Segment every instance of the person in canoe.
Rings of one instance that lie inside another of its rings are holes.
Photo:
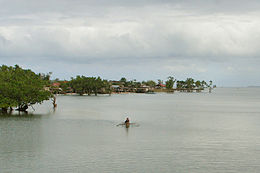
[[[125,125],[127,129],[130,125],[130,121],[128,117],[127,117],[125,121]]]
[[[130,121],[128,117],[127,117],[125,121],[125,123],[130,123]]]

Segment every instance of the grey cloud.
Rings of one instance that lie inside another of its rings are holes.
[[[155,79],[162,75],[166,76],[175,74],[182,79],[191,75],[208,79],[212,76],[221,83],[221,76],[226,74],[238,79],[239,74],[259,73],[258,69],[260,53],[259,47],[260,43],[260,13],[256,11],[259,6],[260,2],[254,0],[249,2],[241,0],[220,1],[194,1],[188,0],[184,1],[176,0],[154,1],[137,0],[127,1],[117,0],[107,1],[59,0],[53,1],[15,0],[7,1],[0,0],[0,58],[0,62],[12,65],[17,63],[32,68],[37,71],[53,71],[61,77],[72,76],[76,73],[80,74],[84,72],[89,74],[106,76],[111,78],[122,74],[131,78],[137,75],[139,79],[147,79],[150,75]],[[64,67],[69,68],[74,67],[64,73]]]
[[[2,36],[0,34],[0,46],[3,47],[6,43],[7,40]]]
[[[128,7],[126,8],[135,7],[133,8],[140,7],[158,5],[169,5],[178,8],[189,10],[193,10],[206,12],[210,13],[215,12],[239,12],[258,11],[260,6],[260,2],[257,0],[221,0],[195,0],[197,1],[191,0],[109,0],[111,1],[103,0],[48,0],[43,1],[27,0],[1,0],[0,3],[1,9],[0,14],[27,14],[32,13],[55,12],[68,13],[68,14],[81,12],[85,12],[93,8],[102,10],[106,10],[103,8],[122,7]]]
[[[4,56],[12,56],[51,57],[59,59],[64,56],[64,60],[76,60],[89,62],[88,61],[93,58],[97,61],[108,59],[115,60],[118,58],[126,59],[130,58],[139,60],[144,59],[152,59],[160,57],[163,59],[169,59],[181,57],[188,59],[202,59],[215,60],[218,56],[217,60],[226,60],[227,57],[257,57],[260,53],[256,46],[260,43],[259,33],[257,30],[258,25],[252,30],[248,30],[242,38],[242,33],[226,33],[233,31],[223,30],[216,30],[211,31],[216,25],[205,26],[209,31],[204,30],[201,33],[200,30],[204,29],[204,25],[199,23],[178,24],[156,23],[156,21],[149,21],[154,24],[148,27],[140,23],[128,24],[117,23],[109,24],[109,21],[103,21],[104,24],[87,27],[67,27],[69,26],[32,27],[12,28],[6,29],[7,35],[11,35],[7,44],[3,47],[1,52],[5,52]],[[104,27],[108,23],[108,28]],[[193,25],[198,25],[194,29]]]

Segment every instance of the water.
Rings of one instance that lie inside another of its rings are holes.
[[[55,112],[52,108],[51,102],[46,102],[39,106],[35,106],[36,111],[29,110],[33,114],[23,115],[0,115],[0,172],[5,172],[19,173],[23,172],[30,173],[38,172],[42,173],[51,172],[170,172],[185,173],[190,172],[207,173],[232,172],[236,173],[253,172],[260,172],[260,125],[260,88],[217,88],[211,94],[207,93],[144,94],[123,94],[119,95],[91,97],[69,96],[58,96],[57,100],[58,106]],[[126,116],[130,117],[131,122],[139,123],[140,127],[132,127],[128,129],[115,126],[125,120]]]

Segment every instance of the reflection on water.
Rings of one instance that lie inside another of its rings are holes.
[[[260,172],[259,162],[260,156],[260,128],[259,124],[260,118],[260,89],[246,88],[219,88],[210,93],[184,93],[147,95],[143,94],[133,94],[93,97],[61,96],[57,97],[57,109],[53,110],[51,101],[35,107],[36,111],[29,110],[27,114],[19,114],[15,111],[8,115],[0,114],[0,172],[111,172],[207,172],[232,172],[236,173],[249,172]],[[132,121],[140,125],[127,128],[116,125],[125,120],[126,113]]]
[[[129,128],[129,127],[125,127],[126,133],[128,136]]]

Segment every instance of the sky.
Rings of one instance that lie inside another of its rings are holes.
[[[159,79],[166,80],[168,76],[173,76],[179,80],[184,80],[189,77],[199,80],[211,80],[218,86],[236,87],[243,86],[260,86],[260,0],[142,0],[40,0],[0,0],[0,64],[13,65],[17,64],[24,68],[43,73],[53,72],[52,78],[68,79],[77,75],[92,76],[99,76],[106,79],[119,80],[122,76],[130,80],[137,79],[138,81]]]

